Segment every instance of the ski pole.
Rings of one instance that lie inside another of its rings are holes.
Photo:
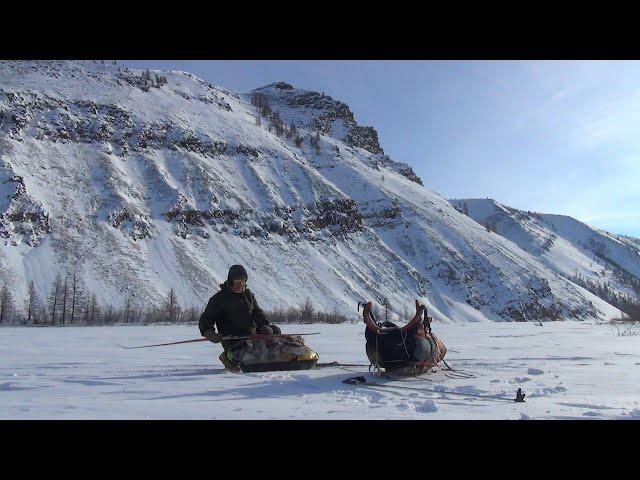
[[[230,340],[253,339],[267,338],[288,336],[292,336],[313,335],[321,333],[319,332],[314,332],[310,333],[302,333],[280,334],[258,334],[247,336],[228,336],[222,337],[222,340]],[[195,339],[182,341],[165,343],[159,344],[147,345],[128,347],[120,345],[117,346],[126,349],[130,349],[145,348],[180,344],[197,342],[210,341],[206,338]]]
[[[173,342],[160,344],[148,345],[136,346],[130,347],[119,345],[118,346],[125,349],[135,349],[140,348],[155,347],[169,345],[173,345],[185,343],[191,343],[195,342],[208,341],[208,339],[206,338],[199,338],[201,339],[196,339],[183,341]]]

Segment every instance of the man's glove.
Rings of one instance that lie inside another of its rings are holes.
[[[270,325],[262,325],[258,327],[257,328],[257,333],[259,334],[263,334],[270,335],[274,333]]]
[[[263,325],[258,327],[257,329],[257,333],[260,334],[265,334],[269,335],[276,334],[281,334],[281,331],[279,327],[275,325],[269,324],[271,325]]]
[[[222,340],[222,336],[213,329],[212,329],[205,331],[204,335],[208,340],[214,343],[218,343]]]

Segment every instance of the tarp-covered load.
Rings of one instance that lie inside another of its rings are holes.
[[[263,336],[256,336],[238,343],[221,354],[220,359],[227,368],[247,372],[257,372],[291,370],[304,370],[314,368],[319,358],[318,354],[304,344],[302,337],[297,335],[291,335],[273,336],[265,335]]]
[[[444,359],[447,350],[441,340],[432,333],[430,324],[431,318],[427,316],[425,307],[416,300],[416,315],[405,325],[400,327],[389,321],[377,323],[371,312],[371,302],[364,305],[363,317],[365,325],[366,353],[373,367],[398,375],[419,375],[428,371]]]

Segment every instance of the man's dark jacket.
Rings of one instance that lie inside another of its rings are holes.
[[[256,328],[269,323],[263,311],[258,305],[252,292],[248,288],[241,293],[234,293],[227,281],[220,285],[221,290],[211,297],[204,311],[199,320],[199,328],[202,335],[208,330],[217,327],[217,332],[224,336],[245,336],[256,333]],[[230,342],[222,342],[225,349],[231,346]]]

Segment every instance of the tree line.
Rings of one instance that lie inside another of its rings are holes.
[[[339,313],[335,310],[331,313],[328,313],[316,310],[311,300],[307,297],[301,306],[291,306],[287,308],[281,307],[265,312],[270,323],[279,324],[289,324],[296,323],[300,324],[315,323],[323,323],[334,324],[345,323],[353,320],[354,316],[346,316]]]
[[[609,282],[598,281],[594,281],[578,273],[576,273],[570,277],[571,281],[579,285],[605,301],[619,309],[629,316],[635,316],[640,321],[639,315],[640,309],[640,304],[638,300],[627,294],[614,291],[610,286]]]
[[[9,288],[6,284],[0,289],[0,326],[58,326],[73,325],[80,326],[125,325],[129,324],[146,325],[166,323],[173,324],[196,324],[205,307],[182,306],[173,287],[163,300],[156,305],[150,305],[146,300],[143,307],[138,303],[133,295],[127,295],[122,306],[104,305],[99,302],[96,295],[84,286],[77,271],[64,275],[57,275],[53,282],[50,293],[44,301],[38,296],[33,281],[29,284],[27,297],[22,308],[18,308]],[[354,316],[346,316],[336,312],[326,313],[316,309],[308,297],[300,306],[279,307],[265,312],[270,322],[276,324],[285,323],[342,323],[354,320]]]

